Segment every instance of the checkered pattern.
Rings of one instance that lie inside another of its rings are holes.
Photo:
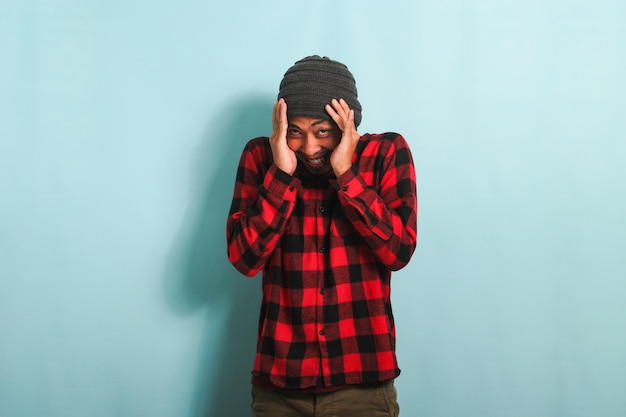
[[[275,167],[267,138],[255,138],[248,143],[241,157],[227,227],[228,255],[231,262],[243,274],[251,276],[263,270],[263,292],[257,347],[253,376],[280,388],[299,389],[377,382],[395,378],[399,373],[395,352],[395,328],[390,299],[390,283],[391,271],[400,269],[408,263],[415,249],[417,238],[417,205],[415,172],[410,151],[403,137],[394,133],[364,136],[360,140],[351,169],[338,178],[331,174],[326,178],[310,178],[297,171],[293,177]]]

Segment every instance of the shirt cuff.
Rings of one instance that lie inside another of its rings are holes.
[[[364,191],[367,187],[363,181],[358,175],[358,171],[357,167],[353,164],[351,168],[349,169],[336,179],[334,183],[334,187],[340,192],[345,193],[348,197],[352,198],[357,196]]]
[[[295,201],[296,193],[296,189],[299,183],[299,180],[293,176],[283,171],[273,164],[268,170],[264,179],[263,185],[268,191],[268,192],[285,200]]]

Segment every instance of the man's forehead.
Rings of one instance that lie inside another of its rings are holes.
[[[289,118],[288,122],[289,126],[301,128],[306,127],[313,127],[321,125],[327,125],[329,126],[333,124],[329,120],[317,118],[308,117],[300,116]]]

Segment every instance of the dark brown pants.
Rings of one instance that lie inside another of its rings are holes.
[[[378,385],[357,386],[346,388],[335,392],[320,394],[287,393],[269,390],[254,386],[252,388],[252,407],[255,417],[397,417],[399,413],[396,390],[392,380]]]

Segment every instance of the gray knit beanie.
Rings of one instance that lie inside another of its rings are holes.
[[[354,112],[354,120],[356,128],[360,124],[362,108],[358,100],[355,79],[345,64],[327,58],[314,55],[299,60],[286,72],[280,84],[278,98],[284,98],[287,104],[287,118],[301,116],[332,120],[324,106],[331,103],[332,98],[338,99],[343,98]]]

